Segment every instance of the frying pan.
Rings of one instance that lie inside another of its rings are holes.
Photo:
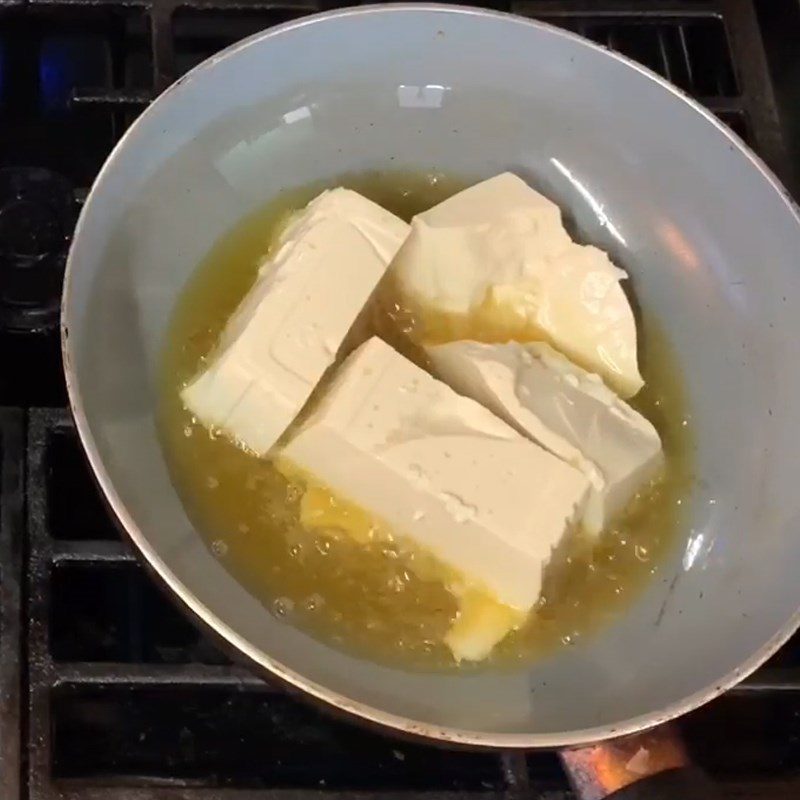
[[[144,559],[181,603],[255,669],[278,677],[338,709],[397,731],[458,745],[573,748],[647,730],[711,699],[754,670],[788,638],[800,621],[800,501],[796,467],[800,450],[800,314],[800,219],[783,189],[762,163],[714,117],[647,70],[569,33],[520,18],[466,8],[418,5],[361,7],[290,22],[235,45],[196,68],[153,103],[110,155],[83,209],[69,256],[63,304],[63,349],[70,402],[88,458],[110,507]],[[686,380],[696,438],[697,475],[681,540],[656,579],[612,625],[585,642],[513,671],[432,675],[379,665],[331,648],[270,614],[231,576],[194,531],[171,484],[154,425],[156,366],[168,317],[183,285],[219,235],[282,190],[385,166],[434,169],[479,179],[511,168],[564,207],[582,238],[607,250],[631,275],[638,299],[667,331]]]

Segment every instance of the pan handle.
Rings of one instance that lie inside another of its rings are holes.
[[[561,758],[579,800],[713,800],[721,795],[704,773],[691,764],[680,737],[672,726],[665,725],[640,734],[561,752]]]

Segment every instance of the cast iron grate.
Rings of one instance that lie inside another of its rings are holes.
[[[337,721],[235,666],[189,624],[156,589],[112,526],[86,467],[65,404],[56,333],[60,275],[77,208],[108,150],[156,93],[189,68],[228,43],[271,25],[336,4],[317,0],[0,0],[0,169],[0,245],[0,363],[15,380],[0,381],[0,404],[28,407],[28,412],[0,410],[0,792],[33,800],[237,800],[508,798],[565,798],[569,792],[554,754],[470,754],[401,743]],[[581,33],[646,64],[697,97],[739,133],[792,185],[794,152],[783,130],[752,0],[498,0],[487,5],[543,19]],[[686,720],[684,730],[699,761],[726,783],[732,797],[773,798],[800,796],[800,641],[796,640],[744,686]],[[21,563],[19,521],[25,502],[28,540]],[[22,463],[27,458],[27,488],[22,494]],[[20,578],[24,574],[25,603],[20,605]],[[21,445],[27,419],[27,452]]]
[[[100,800],[172,800],[199,797],[205,800],[341,798],[537,798],[566,796],[566,784],[553,754],[478,754],[446,751],[393,740],[332,719],[279,688],[262,682],[232,663],[191,626],[151,582],[102,510],[100,498],[82,461],[79,442],[68,413],[60,409],[30,409],[28,447],[28,785],[30,800]],[[698,760],[721,779],[759,791],[751,797],[781,797],[800,788],[800,640],[794,640],[766,667],[742,686],[684,721],[684,730]],[[67,538],[53,526],[62,523],[58,496],[67,473],[75,509],[71,519],[74,535]],[[718,747],[721,731],[727,746]]]

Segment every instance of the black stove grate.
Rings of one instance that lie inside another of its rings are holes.
[[[148,578],[106,514],[83,460],[76,432],[66,410],[32,408],[28,420],[27,676],[28,680],[27,785],[30,800],[337,800],[344,798],[404,800],[466,798],[537,800],[569,797],[555,754],[481,754],[448,751],[394,740],[336,720],[230,662],[182,616]],[[793,640],[760,672],[732,692],[682,721],[684,733],[698,761],[740,796],[776,800],[796,796],[800,789],[800,639]]]
[[[84,461],[65,403],[56,332],[59,287],[65,253],[80,202],[110,147],[157,92],[189,68],[227,44],[263,28],[335,4],[311,0],[0,0],[0,365],[0,405],[20,407],[0,410],[0,791],[9,800],[283,800],[498,798],[509,800],[562,800],[570,796],[555,754],[480,754],[448,751],[398,741],[334,719],[234,665],[190,625],[151,582],[109,520]],[[755,0],[498,0],[487,5],[547,20],[578,32],[648,65],[697,97],[747,140],[792,188],[797,188],[798,142],[783,132],[797,125],[789,99],[800,95],[800,54],[795,52],[800,16],[798,0],[769,0],[768,26],[777,44],[766,49]],[[774,800],[800,796],[800,642],[797,638],[745,684],[681,723],[697,760],[724,783],[730,797]],[[781,54],[777,65],[767,60],[767,52]]]

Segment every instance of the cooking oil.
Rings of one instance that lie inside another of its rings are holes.
[[[305,205],[325,186],[312,186],[285,194],[247,218],[220,239],[190,279],[177,303],[166,339],[159,383],[159,429],[175,486],[194,525],[223,564],[270,612],[341,648],[384,662],[417,669],[443,670],[457,667],[443,640],[456,619],[457,605],[434,569],[420,569],[414,554],[389,535],[356,538],[302,523],[304,486],[281,473],[271,461],[247,454],[217,432],[206,430],[182,405],[178,392],[202,367],[224,325],[255,279],[256,271],[289,213]],[[662,327],[643,308],[639,327],[640,365],[646,384],[632,404],[655,424],[662,438],[667,462],[663,477],[640,493],[595,544],[576,536],[560,559],[547,570],[542,595],[523,625],[497,646],[485,665],[495,667],[532,659],[555,647],[572,646],[601,627],[630,604],[653,576],[680,534],[683,505],[691,483],[693,444],[681,374]],[[342,177],[336,184],[353,188],[406,220],[466,187],[465,181],[439,174],[391,172]],[[423,351],[418,347],[419,321],[400,303],[392,284],[385,280],[346,343],[348,352],[375,332],[406,355],[426,367]],[[482,339],[480,330],[459,332]]]

